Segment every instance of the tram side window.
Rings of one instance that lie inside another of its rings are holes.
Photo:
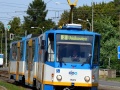
[[[22,60],[23,55],[23,51],[24,47],[23,48],[24,43],[22,41],[20,44],[20,59]]]
[[[38,58],[39,56],[39,61],[43,61],[42,56],[42,54],[41,43],[39,43],[39,54]],[[41,38],[40,36],[39,41],[42,42],[42,37]]]
[[[33,40],[32,43],[32,53],[31,51],[32,57],[32,62],[31,60],[32,64],[34,62],[35,54],[35,40]]]
[[[32,70],[34,59],[35,55],[34,57],[35,53],[34,55],[35,51],[35,40],[32,41],[32,46],[29,46],[29,42],[27,42],[27,47],[26,60],[27,69]]]
[[[54,60],[54,34],[49,34],[48,37],[48,61],[53,62]]]
[[[17,44],[13,44],[12,47],[12,60],[17,60]]]
[[[95,39],[94,50],[94,55],[93,64],[98,64],[98,60],[99,50],[98,46],[99,48],[99,37],[97,35]]]
[[[28,42],[27,40],[26,49],[26,65],[28,69],[28,65],[29,55],[29,47]]]

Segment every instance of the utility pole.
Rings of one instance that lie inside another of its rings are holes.
[[[5,65],[7,68],[7,58],[8,60],[7,55],[7,31],[9,31],[11,27],[11,25],[7,25],[7,28],[5,30],[5,56],[6,54],[5,58],[6,62]]]
[[[3,30],[1,29],[2,34],[1,32],[2,35],[1,36],[1,55],[2,53],[2,44],[3,34]]]
[[[119,33],[120,31],[120,11],[119,13]]]
[[[93,14],[94,11],[93,8],[94,8],[93,4],[93,0],[92,1],[92,6],[91,4],[92,8],[92,33],[93,31],[93,21],[94,15],[93,17],[94,12]]]
[[[27,37],[27,30],[25,30],[25,37]]]
[[[5,65],[7,68],[7,29],[5,29],[5,58],[6,62]]]
[[[110,58],[112,57],[107,57],[109,58],[108,65],[110,69]]]

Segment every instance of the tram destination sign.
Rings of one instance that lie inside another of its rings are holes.
[[[91,41],[92,40],[92,36],[80,35],[62,35],[58,34],[57,37],[57,41]]]

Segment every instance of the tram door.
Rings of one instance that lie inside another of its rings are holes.
[[[34,44],[35,41],[31,39],[27,42],[27,46],[26,57],[26,66],[27,72],[25,76],[26,82],[29,84],[33,84],[33,77],[32,79],[33,75],[33,71],[32,68],[34,64],[33,60],[34,58],[34,52],[35,46],[34,48],[35,44],[34,46],[35,42]]]
[[[42,81],[43,73],[42,74],[43,68],[43,50],[41,48],[41,44],[43,36],[40,36],[39,39],[39,53],[38,57],[39,57],[38,69],[38,73],[37,77],[38,75],[38,80]]]
[[[19,79],[19,68],[20,56],[20,42],[18,42],[17,45],[17,62],[16,75],[16,81],[20,80]]]

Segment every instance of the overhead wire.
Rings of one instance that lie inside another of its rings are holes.
[[[12,3],[4,2],[0,2],[0,3],[7,4],[11,4],[18,5],[29,6],[24,4]]]
[[[8,7],[14,7],[21,8],[25,8],[27,7],[22,7],[9,5],[1,5],[0,3],[0,7],[4,8],[3,7],[3,6]]]
[[[53,0],[48,0],[50,1],[46,2],[46,4],[47,4]]]

